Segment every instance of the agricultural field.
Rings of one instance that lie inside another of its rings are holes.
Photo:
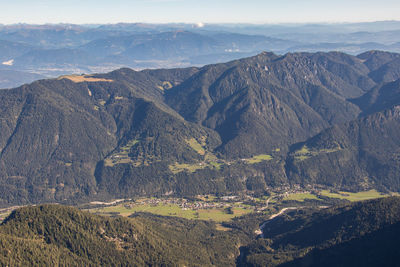
[[[306,200],[320,200],[315,194],[307,193],[297,193],[293,194],[290,194],[282,199],[285,200],[292,200],[296,201],[303,202]]]
[[[267,154],[260,154],[262,155],[257,155],[251,158],[247,159],[246,160],[246,161],[248,164],[252,164],[259,163],[263,161],[267,161],[272,160],[272,156]]]
[[[323,196],[325,196],[333,198],[345,199],[351,201],[359,201],[371,199],[380,198],[390,196],[390,194],[384,194],[379,192],[375,190],[372,190],[354,193],[350,192],[345,192],[341,191],[336,193],[335,192],[331,192],[328,190],[323,190],[319,193]]]
[[[198,143],[196,139],[192,138],[188,140],[186,140],[187,144],[199,154],[204,156],[206,152],[205,151],[205,150],[202,145]]]
[[[341,150],[341,148],[339,145],[335,148],[327,149],[314,150],[310,150],[305,144],[301,149],[296,151],[294,155],[294,158],[297,160],[302,161],[311,157],[316,156],[320,154],[324,154],[336,152]]]
[[[251,158],[242,159],[236,162],[231,162],[219,159],[213,154],[205,151],[198,143],[198,147],[195,142],[191,143],[191,147],[197,151],[201,155],[205,155],[205,161],[201,162],[189,164],[185,163],[176,163],[169,166],[169,169],[175,174],[183,171],[187,171],[192,173],[200,169],[209,168],[213,169],[220,170],[222,166],[226,165],[230,165],[235,163],[242,162],[246,164],[254,164],[259,163],[264,161],[268,161],[273,159],[271,155],[265,154],[257,155]]]
[[[201,155],[203,159],[197,162],[192,163],[182,162],[184,163],[176,162],[169,165],[169,170],[175,174],[186,171],[192,173],[205,168],[220,170],[224,165],[239,164],[237,163],[254,164],[259,163],[264,161],[268,161],[274,158],[268,154],[262,154],[254,156],[250,158],[246,158],[234,161],[227,161],[219,158],[211,152],[207,150],[206,141],[208,136],[203,136],[197,140],[193,138],[185,140],[188,146]],[[144,157],[140,156],[135,159],[133,159],[129,156],[130,150],[142,140],[133,139],[123,146],[114,152],[104,160],[106,166],[112,167],[117,164],[131,164],[136,167],[143,165],[147,166],[153,162],[159,160],[150,155]],[[276,149],[273,151],[280,151],[280,149]],[[99,105],[94,107],[98,109]]]
[[[340,191],[336,192],[325,189],[314,193],[303,191],[293,190],[278,192],[271,192],[269,196],[264,196],[255,198],[250,196],[241,196],[225,197],[219,198],[213,195],[198,195],[195,200],[190,200],[178,198],[142,198],[135,201],[129,200],[118,200],[110,203],[96,202],[91,202],[89,207],[82,208],[92,213],[107,216],[122,216],[127,217],[137,212],[146,212],[163,216],[172,216],[197,220],[211,220],[219,223],[229,221],[234,218],[254,212],[266,212],[268,207],[279,207],[283,201],[295,201],[306,204],[306,200],[318,200],[325,205],[330,205],[321,196],[346,200],[353,202],[385,197],[399,194],[391,193],[386,194],[373,190],[355,193]],[[11,210],[6,210],[0,211],[0,222],[10,214]]]
[[[235,217],[241,216],[254,211],[254,209],[248,206],[234,206],[227,210],[228,207],[200,208],[199,209],[183,208],[176,204],[168,204],[164,203],[154,204],[130,204],[125,203],[119,205],[93,209],[89,209],[90,212],[102,215],[118,215],[126,217],[138,212],[146,212],[164,216],[174,216],[188,219],[209,220],[219,222],[228,221]]]
[[[176,174],[183,171],[187,171],[193,173],[198,170],[201,169],[203,169],[209,166],[208,164],[202,163],[185,164],[187,163],[178,164],[180,163],[176,163],[172,165],[169,165],[169,168],[172,173]]]
[[[108,166],[113,166],[116,164],[130,163],[134,164],[136,162],[133,162],[129,156],[130,149],[140,141],[135,139],[134,140],[130,140],[125,146],[121,147],[119,151],[113,154],[105,160],[105,165]]]
[[[296,151],[295,153],[295,157],[293,157],[297,160],[302,161],[309,158],[310,156],[310,152],[307,146],[305,144],[301,149]]]
[[[334,192],[327,190],[316,191],[312,192],[296,190],[286,190],[279,192],[273,192],[269,195],[255,198],[247,195],[218,197],[211,195],[204,195],[198,196],[194,199],[174,198],[144,198],[133,200],[125,200],[125,202],[117,202],[111,205],[99,207],[86,208],[86,210],[96,214],[107,216],[122,216],[127,217],[138,212],[146,212],[163,216],[171,216],[194,220],[210,220],[219,223],[226,222],[238,217],[255,212],[267,213],[270,208],[275,209],[279,209],[283,201],[296,201],[306,206],[308,200],[321,201],[321,205],[329,205],[329,200],[321,198],[322,196],[353,201],[359,201],[390,196],[391,194],[383,194],[375,190],[354,193],[348,192]],[[228,230],[220,225],[221,230]]]
[[[358,192],[357,193],[341,191],[337,192],[333,192],[329,190],[322,190],[317,193],[302,192],[296,193],[291,193],[286,195],[282,200],[290,200],[302,202],[306,200],[323,200],[318,196],[325,196],[325,197],[341,199],[351,201],[353,202],[385,197],[390,196],[394,194],[386,194],[373,190]]]

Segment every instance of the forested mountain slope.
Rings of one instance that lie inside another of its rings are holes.
[[[392,266],[397,264],[399,250],[398,245],[398,236],[400,229],[400,204],[398,196],[361,202],[321,210],[316,212],[308,210],[295,211],[268,221],[263,229],[264,237],[256,240],[243,249],[239,262],[239,266]]]
[[[341,53],[297,53],[280,56],[270,53],[263,53],[254,57],[197,68],[134,71],[126,68],[105,74],[62,76],[57,79],[42,80],[17,88],[0,91],[0,180],[1,204],[52,201],[79,201],[141,195],[158,195],[165,194],[186,195],[236,192],[246,190],[264,191],[271,187],[294,184],[310,185],[319,184],[352,190],[371,188],[395,191],[400,189],[398,164],[399,136],[398,92],[400,75],[395,68],[390,75],[395,81],[384,83],[370,74],[396,60],[399,55],[374,51],[356,57]]]
[[[328,208],[301,208],[284,213],[263,223],[263,237],[252,240],[240,228],[223,231],[217,230],[214,222],[167,217],[139,213],[127,218],[112,218],[95,215],[73,208],[60,205],[44,205],[20,208],[12,212],[0,226],[0,264],[12,266],[17,265],[48,265],[52,264],[74,266],[89,265],[100,266],[104,265],[201,266],[348,266],[394,266],[398,259],[398,237],[400,226],[400,201],[397,196],[347,204],[342,204]],[[249,223],[250,218],[237,218],[245,223]]]
[[[56,205],[46,205],[35,207],[27,207],[13,212],[0,226],[0,264],[10,266],[55,265],[80,266],[84,265],[99,266],[109,265],[136,266],[232,266],[239,252],[237,248],[239,241],[237,237],[232,236],[225,232],[215,230],[215,224],[210,222],[188,220],[175,218],[161,217],[143,214],[130,218],[109,218],[93,215],[74,208]]]

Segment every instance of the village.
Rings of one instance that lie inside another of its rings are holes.
[[[277,203],[284,199],[290,195],[303,194],[311,194],[311,192],[303,189],[299,186],[293,187],[286,186],[274,191],[272,194],[267,194],[260,196],[255,196],[250,192],[248,192],[236,195],[216,196],[212,195],[198,195],[194,197],[182,198],[168,196],[156,198],[155,197],[134,199],[121,200],[117,203],[122,203],[126,209],[133,209],[136,207],[146,206],[155,207],[160,206],[175,205],[184,210],[191,210],[195,211],[199,210],[216,209],[227,209],[235,207],[235,208],[250,209],[256,212],[264,211],[270,203]],[[115,200],[111,205],[116,205]]]
[[[94,201],[76,206],[79,208],[97,214],[109,216],[128,216],[138,212],[146,212],[160,215],[175,216],[198,219],[229,219],[249,213],[254,212],[259,213],[266,212],[271,208],[283,208],[291,206],[317,205],[329,205],[330,201],[357,201],[380,197],[388,196],[394,194],[384,194],[373,190],[355,193],[332,191],[331,189],[316,187],[316,186],[304,188],[299,185],[285,185],[263,194],[259,194],[249,191],[239,193],[241,194],[219,196],[213,195],[199,195],[191,197],[175,197],[170,195],[166,195],[161,197],[145,197],[126,199],[118,199],[107,202]],[[0,209],[0,223],[14,210],[25,206],[14,206]]]

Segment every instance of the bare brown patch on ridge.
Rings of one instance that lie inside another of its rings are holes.
[[[87,82],[113,82],[113,80],[109,79],[92,77],[88,75],[63,75],[65,76],[61,76],[58,78],[59,80],[64,79],[68,79],[76,83]]]

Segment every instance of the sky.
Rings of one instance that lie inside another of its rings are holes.
[[[177,22],[200,23],[275,23],[356,22],[394,20],[400,20],[400,0],[279,0],[129,0],[19,0],[0,0],[0,24],[24,23],[42,24],[47,23],[73,23],[77,24],[96,23],[104,24],[108,23],[131,22],[162,23]]]

